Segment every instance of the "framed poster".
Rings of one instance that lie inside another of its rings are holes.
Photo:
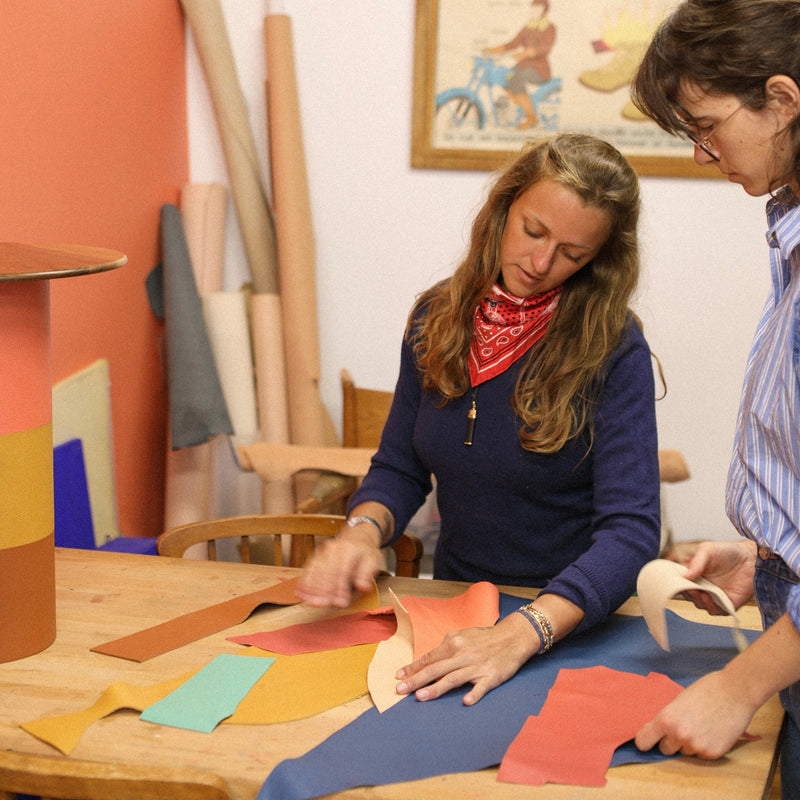
[[[412,167],[494,170],[520,150],[526,139],[565,130],[594,134],[613,143],[625,154],[640,175],[711,177],[713,172],[695,165],[692,144],[668,134],[638,112],[629,99],[629,82],[656,27],[679,0],[440,0],[417,0],[416,16],[412,137]]]

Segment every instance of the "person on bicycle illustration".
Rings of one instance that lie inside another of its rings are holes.
[[[525,115],[524,119],[517,125],[518,129],[531,128],[539,122],[528,89],[529,84],[540,85],[551,78],[551,72],[548,56],[556,39],[556,27],[548,18],[549,0],[532,0],[533,13],[527,24],[509,42],[486,49],[487,53],[496,54],[520,50],[513,72],[509,77],[506,89],[512,101],[522,109]]]

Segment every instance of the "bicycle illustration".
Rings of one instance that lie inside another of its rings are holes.
[[[484,128],[489,120],[496,127],[517,126],[525,116],[523,110],[511,101],[504,91],[512,68],[498,62],[489,56],[477,55],[472,57],[473,67],[466,86],[450,88],[439,93],[435,99],[436,124],[443,129],[475,130]],[[557,130],[559,122],[558,108],[550,108],[560,103],[561,78],[553,78],[533,88],[529,93],[538,120],[536,130]]]

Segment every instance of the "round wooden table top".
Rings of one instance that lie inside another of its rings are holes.
[[[109,249],[77,245],[56,245],[0,242],[0,281],[40,280],[89,274],[111,270],[124,265],[128,258],[122,253]]]

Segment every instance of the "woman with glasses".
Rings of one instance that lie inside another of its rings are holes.
[[[600,623],[632,594],[639,569],[658,554],[660,509],[653,368],[649,348],[629,306],[639,275],[638,235],[639,192],[636,174],[618,150],[596,137],[565,133],[533,140],[496,179],[473,223],[468,252],[452,276],[424,292],[411,313],[401,351],[400,374],[378,453],[350,504],[348,522],[334,540],[318,547],[300,579],[300,598],[314,606],[347,606],[358,592],[368,590],[384,562],[379,548],[403,531],[436,480],[441,527],[434,557],[434,578],[543,588],[537,599],[491,626],[451,632],[440,645],[401,671],[397,692],[430,701],[453,688],[470,685],[463,702],[472,704],[567,636]]]
[[[637,106],[668,132],[688,137],[695,145],[695,162],[716,168],[752,196],[767,196],[767,230],[772,286],[759,323],[747,366],[726,493],[726,510],[742,540],[702,544],[688,566],[687,578],[706,577],[722,588],[738,606],[755,594],[765,625],[765,634],[721,671],[709,674],[691,686],[640,731],[635,741],[642,750],[659,744],[661,751],[717,758],[729,750],[745,730],[756,709],[778,690],[787,713],[787,731],[782,754],[782,796],[800,798],[800,486],[800,110],[800,6],[799,0],[686,0],[661,24],[635,76],[632,95]],[[695,604],[721,614],[705,594],[693,593]]]

